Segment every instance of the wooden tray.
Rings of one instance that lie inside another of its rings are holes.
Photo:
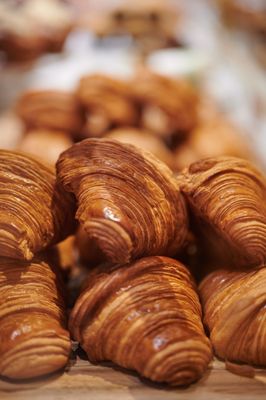
[[[77,357],[71,360],[69,368],[66,372],[52,376],[44,380],[25,383],[11,383],[0,380],[0,400],[7,400],[109,400],[192,400],[240,400],[245,399],[249,400],[266,399],[266,371],[257,370],[255,378],[248,378],[236,375],[227,371],[224,363],[217,360],[213,361],[203,379],[199,382],[186,388],[176,389],[169,389],[160,385],[156,386],[140,380],[135,374],[127,373],[116,368],[108,366],[96,366],[89,363],[88,361],[77,356]]]

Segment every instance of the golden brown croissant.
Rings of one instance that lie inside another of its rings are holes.
[[[223,265],[250,267],[257,265],[263,265],[266,261],[266,178],[247,161],[232,157],[211,158],[196,162],[190,165],[179,178],[181,190],[190,205],[196,224],[196,228],[200,233],[203,245],[207,248],[207,252],[216,264]]]
[[[162,140],[161,140],[152,133],[143,129],[124,127],[126,128],[118,128],[110,131],[105,134],[105,138],[118,140],[123,143],[131,144],[142,149],[150,152],[160,160],[164,162],[170,168],[173,170],[175,169],[175,159],[171,151],[167,147]]]
[[[266,267],[262,267],[248,272],[232,272],[224,270],[215,271],[207,276],[202,282],[200,286],[200,293],[203,305],[204,315],[204,321],[210,333],[210,337],[216,354],[223,359],[235,362],[239,362],[251,364],[259,366],[266,366],[266,272]]]
[[[198,96],[196,90],[187,82],[183,80],[179,81],[155,74],[148,71],[138,74],[132,84],[134,94],[137,100],[141,104],[142,112],[142,126],[147,129],[153,131],[166,139],[173,135],[180,136],[186,136],[195,126],[197,122],[197,114]]]
[[[81,79],[77,92],[77,96],[87,112],[87,121],[83,135],[85,137],[102,136],[106,130],[110,129],[110,127],[124,125],[130,126],[135,124],[138,117],[136,106],[134,103],[129,84],[125,81],[114,79],[104,75],[94,74],[93,75],[85,76]],[[92,130],[95,126],[94,119],[98,119],[97,132]]]
[[[211,358],[211,348],[208,340],[204,333],[201,318],[201,308],[193,280],[188,270],[180,263],[175,260],[164,257],[148,257],[123,266],[110,268],[100,267],[90,273],[87,285],[77,301],[71,313],[69,326],[73,337],[79,341],[91,361],[110,360],[123,367],[135,370],[141,375],[157,382],[166,382],[171,385],[182,385],[192,383],[201,377],[206,369]]]
[[[40,256],[29,263],[0,257],[0,295],[1,299],[0,306],[0,375],[14,379],[22,379],[40,376],[55,371],[64,367],[68,361],[71,345],[68,332],[65,328],[66,322],[66,312],[62,292],[62,284],[56,266],[45,256]]]
[[[0,150],[0,180],[1,184],[0,197],[0,255],[13,258],[30,260],[34,254],[48,246],[56,243],[62,240],[74,230],[74,216],[75,206],[73,198],[61,188],[61,186],[57,183],[54,171],[35,160],[25,155],[10,151]]]
[[[43,128],[54,130],[64,131],[74,133],[79,132],[83,123],[82,114],[79,103],[74,94],[62,91],[43,90],[41,91],[33,91],[25,92],[19,99],[17,103],[16,110],[28,129]]]
[[[58,176],[66,190],[75,193],[78,203],[77,218],[90,237],[96,240],[98,246],[111,262],[124,263],[141,256],[148,255],[168,255],[175,254],[182,245],[186,237],[187,231],[187,216],[184,202],[179,192],[179,188],[172,172],[162,163],[149,153],[140,150],[133,146],[106,139],[88,139],[72,146],[61,155],[57,164]]]
[[[58,158],[61,153],[73,144],[73,142],[67,133],[65,132],[56,131],[44,129],[30,130],[21,141],[17,147],[18,150],[25,152],[42,160],[54,166]]]

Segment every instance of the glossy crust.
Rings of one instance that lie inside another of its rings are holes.
[[[58,177],[66,190],[74,193],[78,202],[77,218],[90,237],[96,240],[98,246],[111,262],[124,263],[144,255],[168,255],[175,254],[182,245],[186,237],[187,231],[187,216],[185,206],[172,172],[165,165],[150,154],[130,145],[119,143],[118,141],[102,139],[87,139],[73,146],[61,155],[57,164]]]
[[[34,254],[45,248],[62,240],[74,230],[74,218],[75,206],[74,199],[67,193],[62,188],[56,181],[54,170],[25,155],[11,151],[0,150],[0,180],[1,184],[0,195],[0,255],[12,258],[30,260]]]
[[[231,361],[257,365],[266,367],[266,267],[262,267],[248,272],[231,272],[224,270],[215,271],[206,277],[200,285],[200,291],[204,312],[204,322],[210,333],[210,337],[216,354],[223,359]]]
[[[68,332],[65,328],[66,322],[66,312],[62,292],[62,284],[56,266],[43,255],[29,263],[0,257],[0,295],[1,299],[0,308],[0,375],[14,379],[23,379],[35,377],[54,372],[64,367],[68,361],[71,345]]]
[[[249,268],[258,265],[263,265],[266,261],[266,178],[247,161],[232,157],[219,157],[206,159],[192,164],[179,177],[180,187],[190,206],[195,219],[195,226],[204,246],[215,264]]]
[[[51,129],[75,133],[79,131],[83,123],[82,115],[79,103],[74,94],[62,91],[43,90],[41,91],[30,91],[23,94],[19,99],[16,106],[17,113],[22,119],[28,129],[41,128]]]
[[[69,326],[73,337],[79,341],[91,361],[110,360],[123,367],[135,370],[141,375],[156,382],[164,382],[174,386],[189,384],[199,379],[206,369],[211,358],[211,348],[208,340],[204,333],[201,318],[201,308],[192,277],[186,268],[180,263],[172,259],[164,257],[146,257],[131,264],[120,267],[107,268],[101,267],[93,271],[89,276],[87,285],[77,301],[71,314]]]

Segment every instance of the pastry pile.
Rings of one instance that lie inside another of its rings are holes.
[[[203,377],[214,354],[226,361],[266,367],[266,292],[265,288],[266,268],[266,179],[249,161],[233,157],[214,157],[195,162],[176,176],[162,161],[143,149],[109,138],[89,138],[74,144],[60,154],[55,169],[23,153],[0,150],[0,292],[2,301],[0,305],[0,375],[13,379],[22,379],[45,375],[65,367],[70,353],[70,337],[79,342],[91,362],[110,361],[153,381],[174,386],[188,385]],[[67,326],[66,301],[71,295],[64,285],[61,269],[78,272],[71,251],[74,245],[85,271],[85,279],[71,310]],[[187,248],[193,242],[199,250],[197,261],[192,270],[189,259],[184,266]],[[196,278],[201,281],[197,288]]]

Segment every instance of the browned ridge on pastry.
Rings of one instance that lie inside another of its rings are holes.
[[[223,270],[216,271],[207,276],[200,285],[200,293],[203,305],[204,317],[204,321],[210,333],[210,337],[216,353],[221,358],[229,361],[245,363],[266,367],[266,266],[246,272],[235,272]]]
[[[14,379],[23,379],[35,377],[54,372],[64,367],[68,360],[71,346],[68,332],[65,328],[66,322],[66,312],[62,292],[62,283],[55,265],[43,256],[29,263],[0,257],[0,355],[0,375]]]
[[[247,161],[232,157],[219,157],[206,159],[192,164],[179,178],[181,190],[189,204],[196,221],[196,226],[202,235],[208,252],[217,264],[222,265],[249,267],[259,265],[263,265],[266,261],[266,178]]]
[[[98,139],[87,139],[73,146],[61,154],[57,166],[59,179],[67,191],[74,192],[78,201],[78,210],[76,215],[82,226],[91,238],[95,239],[99,248],[107,257],[110,262],[124,263],[144,255],[173,255],[182,246],[187,234],[187,215],[183,200],[179,192],[179,188],[172,172],[165,165],[150,154],[130,145],[120,143],[114,140]]]
[[[88,279],[87,285],[75,304],[70,317],[70,329],[74,338],[79,341],[91,361],[109,360],[125,368],[136,370],[139,374],[156,382],[163,382],[173,385],[182,385],[189,384],[199,379],[206,369],[211,358],[211,347],[208,339],[205,335],[201,319],[201,308],[193,279],[188,270],[180,263],[175,260],[164,257],[147,257],[128,265],[112,267],[99,267],[91,272]]]
[[[19,99],[17,103],[16,110],[18,114],[24,122],[27,128],[33,129],[36,128],[44,128],[76,133],[80,130],[83,122],[79,103],[75,95],[69,92],[50,90],[41,90],[39,91],[29,91],[24,93]]]
[[[30,260],[34,254],[48,246],[62,240],[74,230],[74,219],[75,205],[72,196],[65,192],[56,181],[55,172],[50,168],[23,154],[4,150],[0,150],[0,181],[1,185],[0,190],[0,256],[4,256],[13,258]]]

